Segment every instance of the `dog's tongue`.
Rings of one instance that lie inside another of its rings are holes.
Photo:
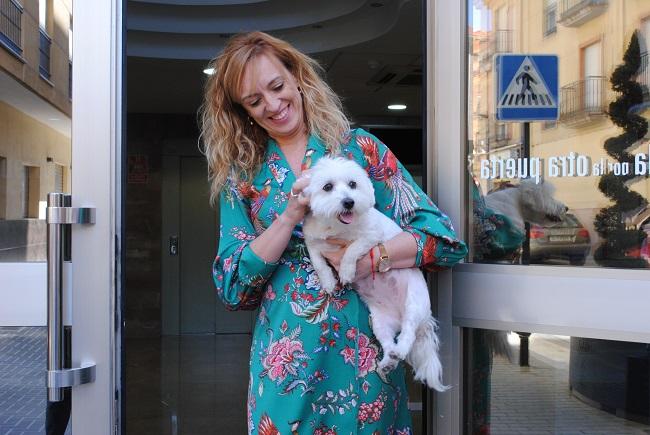
[[[353,213],[351,212],[344,212],[340,214],[339,215],[339,219],[342,223],[347,224],[348,224],[352,223],[353,219]]]

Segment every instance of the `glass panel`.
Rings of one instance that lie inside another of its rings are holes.
[[[468,67],[468,170],[471,204],[469,216],[472,246],[471,261],[525,264],[547,264],[601,267],[646,268],[650,265],[650,249],[647,236],[650,232],[650,178],[648,120],[650,116],[647,72],[647,17],[650,13],[650,2],[491,0],[468,1],[468,35],[471,46]],[[559,75],[557,102],[552,97],[553,72],[537,58],[496,56],[529,53],[557,55]],[[557,113],[557,122],[541,110],[540,106],[551,108]],[[509,124],[509,134],[504,134],[502,121]],[[529,123],[521,120],[530,114]]]
[[[46,296],[47,274],[46,255],[47,233],[45,218],[47,193],[56,191],[70,193],[71,149],[71,102],[68,96],[68,47],[66,22],[55,17],[69,17],[69,1],[49,2],[52,23],[61,31],[52,32],[51,48],[48,52],[49,84],[39,76],[39,45],[40,31],[39,18],[47,2],[0,0],[0,57],[0,191],[0,434],[46,434],[46,424],[50,425],[49,433],[64,433],[67,426],[70,402],[68,393],[64,402],[48,403],[45,384],[47,345],[46,339],[47,303]],[[71,331],[66,327],[66,337]],[[69,251],[64,258],[69,259]]]
[[[464,329],[464,434],[618,434],[647,434],[650,429],[650,352],[647,344],[534,333],[533,334],[479,329]]]

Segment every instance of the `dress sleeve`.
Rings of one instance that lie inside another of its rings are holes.
[[[274,271],[278,263],[269,263],[260,258],[250,247],[250,242],[256,238],[256,232],[249,215],[250,208],[234,184],[229,179],[220,193],[220,235],[218,252],[213,264],[212,273],[218,296],[229,310],[254,310],[259,306],[263,293],[264,285]]]
[[[399,224],[403,230],[412,234],[417,242],[416,266],[431,271],[451,267],[467,255],[467,248],[465,243],[457,237],[450,220],[431,200],[414,181],[412,177],[386,145],[374,136],[363,130],[356,130],[351,141],[356,142],[360,155],[360,162],[370,177],[375,190],[376,208]]]

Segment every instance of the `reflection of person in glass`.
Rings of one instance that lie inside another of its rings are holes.
[[[380,257],[390,259],[390,268],[420,267],[431,268],[452,266],[466,255],[466,247],[455,235],[448,218],[428,199],[388,148],[371,134],[361,129],[351,130],[336,95],[317,74],[317,63],[285,42],[259,32],[235,36],[212,65],[216,72],[208,80],[202,113],[203,133],[214,197],[220,192],[221,224],[219,247],[213,270],[218,295],[230,309],[259,309],[252,341],[248,406],[248,432],[266,435],[284,433],[364,433],[412,434],[403,364],[386,375],[376,370],[382,352],[371,330],[368,309],[347,285],[331,296],[322,291],[305,246],[301,223],[307,209],[307,199],[300,195],[308,180],[302,173],[327,153],[344,155],[360,164],[372,179],[378,209],[400,224],[404,231],[386,243],[382,254],[377,246],[357,263],[357,279],[376,273]],[[345,248],[335,248],[327,259],[336,270]]]
[[[650,223],[648,223],[642,226],[646,236],[643,241],[640,248],[640,257],[645,259],[650,266]]]

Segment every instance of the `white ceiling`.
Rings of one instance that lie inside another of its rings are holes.
[[[422,87],[419,81],[422,65],[422,0],[330,0],[326,1],[282,0],[249,1],[245,0],[130,0],[127,4],[127,105],[129,112],[146,113],[195,113],[200,104],[204,77],[202,71],[209,59],[217,54],[229,36],[239,31],[263,30],[287,40],[319,60],[327,72],[327,80],[343,98],[345,106],[354,121],[366,124],[420,125]],[[387,111],[386,105],[397,102],[408,104],[408,110],[397,114]],[[396,84],[406,76],[406,80],[409,85]],[[377,81],[383,78],[388,80],[382,84]]]

